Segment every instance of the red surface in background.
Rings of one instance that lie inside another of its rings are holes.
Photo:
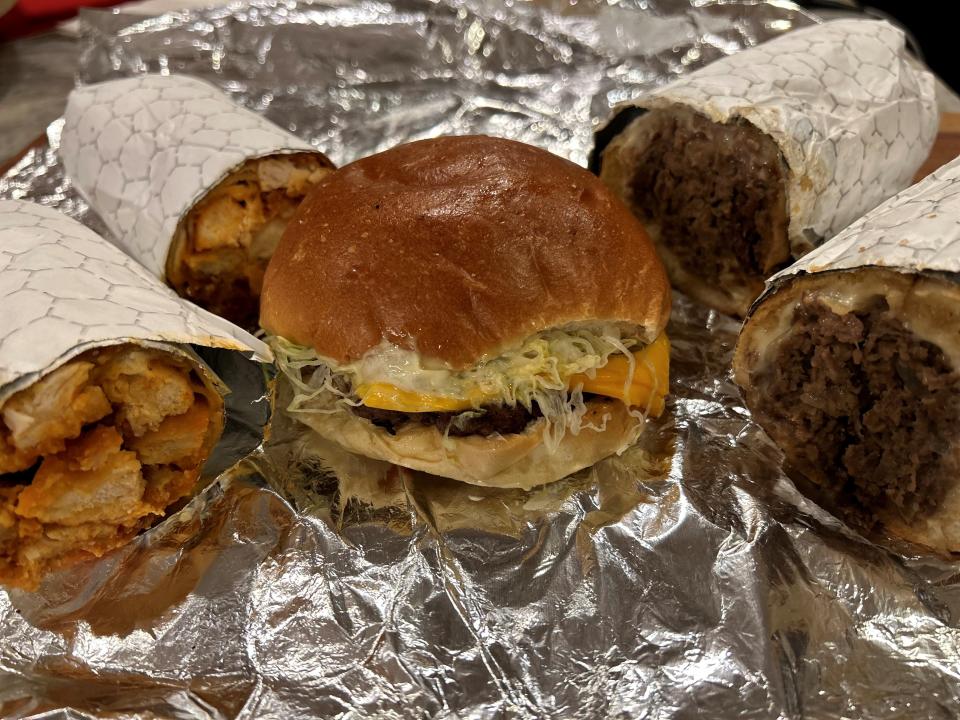
[[[78,8],[114,5],[119,0],[19,0],[10,11],[0,18],[0,40],[8,40],[49,29],[59,22],[76,14]]]

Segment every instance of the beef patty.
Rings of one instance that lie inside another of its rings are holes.
[[[817,300],[805,300],[795,313],[792,331],[780,344],[768,369],[758,384],[762,400],[755,409],[758,420],[783,449],[789,461],[817,484],[816,499],[842,515],[848,507],[859,508],[855,518],[873,526],[879,514],[895,511],[908,523],[935,510],[960,469],[953,448],[960,438],[960,379],[939,347],[917,337],[889,313],[885,300],[878,297],[870,309],[839,315]]]
[[[456,436],[478,435],[489,436],[498,433],[502,435],[516,434],[524,431],[529,423],[542,416],[536,403],[531,412],[522,406],[491,405],[479,407],[476,415],[466,415],[456,412],[440,412],[408,413],[373,408],[360,405],[351,408],[354,413],[393,434],[403,425],[411,422],[423,425],[434,425],[441,432],[447,432],[449,426],[449,435]]]
[[[649,123],[653,135],[636,159],[631,183],[631,204],[643,220],[660,226],[659,243],[668,249],[687,272],[711,285],[732,276],[747,286],[761,282],[789,259],[785,165],[775,142],[750,123],[742,120],[719,124],[691,110],[676,108],[668,110],[652,110],[637,122]]]

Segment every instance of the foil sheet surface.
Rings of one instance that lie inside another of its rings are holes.
[[[0,594],[0,715],[17,717],[449,717],[548,717],[947,718],[960,714],[960,577],[955,566],[938,560],[897,556],[868,544],[798,494],[782,472],[779,452],[751,421],[728,374],[738,325],[677,296],[671,325],[673,393],[666,412],[631,450],[559,483],[529,492],[473,488],[349,456],[310,439],[280,414],[261,449],[230,469],[185,508],[118,553],[54,577],[36,593]],[[211,80],[342,163],[401,141],[446,132],[487,132],[527,140],[584,163],[594,127],[613,105],[714,58],[813,21],[784,2],[497,3],[467,2],[258,3],[144,19],[93,11],[80,73],[84,83],[147,71],[188,72]],[[104,228],[68,185],[52,148],[33,150],[0,182],[0,197],[26,197],[58,208],[102,232]],[[256,420],[235,435],[242,453]]]

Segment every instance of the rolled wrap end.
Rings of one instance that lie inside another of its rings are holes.
[[[755,419],[783,451],[801,489],[823,506],[869,534],[892,536],[943,554],[960,551],[960,356],[956,327],[960,327],[960,287],[935,274],[866,267],[794,277],[780,285],[760,303],[744,326],[735,355],[734,374]]]
[[[209,378],[184,354],[127,344],[87,350],[6,399],[0,412],[0,584],[34,590],[51,571],[97,557],[124,544],[194,491],[204,464],[224,429],[224,401]]]

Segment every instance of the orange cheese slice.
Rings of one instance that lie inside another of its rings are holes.
[[[633,375],[628,385],[629,361],[622,355],[611,357],[604,366],[595,370],[593,379],[585,373],[572,376],[568,382],[568,387],[574,387],[580,383],[584,392],[615,398],[623,401],[627,406],[644,408],[649,416],[656,417],[662,413],[669,384],[669,365],[670,345],[666,334],[661,334],[652,344],[633,354],[634,360]]]
[[[658,416],[662,413],[669,384],[669,363],[670,345],[666,334],[661,334],[653,343],[634,353],[634,369],[632,378],[627,382],[630,364],[624,356],[611,357],[604,366],[595,370],[592,378],[585,373],[575,375],[568,379],[568,387],[581,386],[584,392],[615,398],[630,406],[645,409],[650,416]],[[465,397],[424,394],[402,389],[388,383],[371,383],[359,385],[357,392],[363,404],[369,407],[408,413],[425,412],[458,412],[484,405],[485,398],[479,390]]]
[[[457,412],[467,410],[483,404],[483,397],[477,392],[476,402],[469,398],[423,394],[402,389],[387,383],[371,383],[358,386],[357,393],[362,403],[368,407],[409,413],[424,412]]]

